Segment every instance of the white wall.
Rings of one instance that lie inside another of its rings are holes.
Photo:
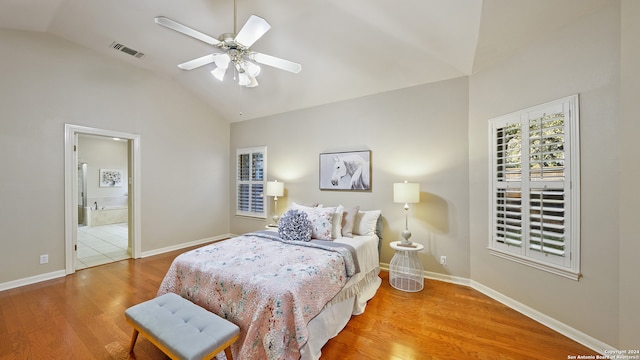
[[[618,184],[621,167],[619,147],[620,135],[619,107],[620,21],[620,9],[618,1],[612,1],[608,6],[525,47],[509,58],[470,77],[469,147],[470,185],[471,275],[472,279],[609,345],[618,346],[620,335],[618,326],[620,285],[618,281],[620,260]],[[581,180],[581,269],[583,277],[578,281],[570,280],[489,255],[486,248],[489,242],[488,151],[488,119],[575,93],[580,94]]]
[[[291,202],[320,202],[328,206],[342,204],[346,206],[358,205],[364,210],[381,209],[385,218],[381,262],[389,263],[393,253],[388,244],[399,239],[404,226],[404,204],[393,204],[392,183],[406,180],[421,183],[421,202],[410,209],[409,228],[413,234],[411,240],[425,245],[426,250],[418,254],[426,270],[466,278],[470,276],[469,267],[467,131],[468,101],[468,83],[466,77],[453,80],[409,88],[332,104],[231,124],[231,140],[232,154],[236,148],[263,145],[268,147],[268,178],[286,182],[286,194],[278,203],[281,214]],[[372,150],[372,192],[319,191],[319,153]],[[235,233],[242,233],[262,228],[268,221],[259,221],[235,216],[232,207],[231,230]],[[234,192],[235,164],[231,164],[230,173],[231,191]],[[448,267],[442,267],[439,263],[440,255],[448,255]]]
[[[43,274],[64,270],[64,123],[138,134],[141,138],[141,242],[143,252],[228,233],[229,219],[228,211],[229,125],[207,106],[196,100],[173,80],[160,77],[131,65],[82,48],[53,36],[40,33],[0,30],[0,80],[0,161],[2,172],[0,179],[0,246],[3,250],[0,254],[0,284]],[[39,254],[49,254],[49,264],[38,264]]]
[[[618,346],[622,349],[637,349],[640,345],[640,312],[638,308],[640,301],[640,281],[638,281],[639,270],[640,236],[637,228],[640,223],[640,212],[638,208],[640,201],[640,175],[638,137],[640,133],[640,122],[637,117],[640,112],[640,103],[637,98],[640,93],[640,44],[637,39],[640,32],[640,3],[636,0],[622,0],[622,6],[621,97],[620,164],[621,168],[618,192],[620,201],[620,279],[619,283],[620,293],[619,301],[620,341]]]

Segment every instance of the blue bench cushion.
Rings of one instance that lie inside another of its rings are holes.
[[[155,337],[157,341],[183,359],[200,359],[236,336],[239,332],[238,326],[173,293],[168,293],[153,299],[130,307],[125,312],[126,317],[142,330]]]

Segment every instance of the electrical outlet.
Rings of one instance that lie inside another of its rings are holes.
[[[446,266],[447,264],[447,260],[446,255],[445,257],[444,255],[440,257],[440,263],[441,265]]]
[[[45,255],[40,255],[40,264],[47,264],[48,262],[48,254],[43,254]]]

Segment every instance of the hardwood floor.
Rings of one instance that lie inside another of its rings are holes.
[[[342,332],[322,349],[323,358],[332,359],[482,359],[567,359],[569,355],[596,355],[597,353],[521,314],[469,287],[426,279],[424,290],[416,293],[408,293],[395,290],[388,284],[388,272],[381,272],[383,283],[376,296],[369,302],[363,315],[353,317]]]
[[[417,293],[404,293],[389,287],[387,272],[382,272],[383,284],[375,298],[370,301],[364,314],[353,317],[345,329],[322,349],[322,359],[404,359],[567,359],[569,355],[596,355],[593,351],[549,329],[470,288],[425,279],[425,290]],[[75,275],[0,292],[0,359],[165,359],[166,357],[146,339],[138,338],[134,357],[127,354],[132,329],[124,319],[124,309],[154,297],[161,281],[171,262],[183,250],[138,260],[127,260],[78,271]]]

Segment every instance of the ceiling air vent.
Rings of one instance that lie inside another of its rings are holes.
[[[138,58],[142,58],[144,55],[144,53],[137,51],[115,41],[109,46],[114,49],[125,53],[135,57]]]

